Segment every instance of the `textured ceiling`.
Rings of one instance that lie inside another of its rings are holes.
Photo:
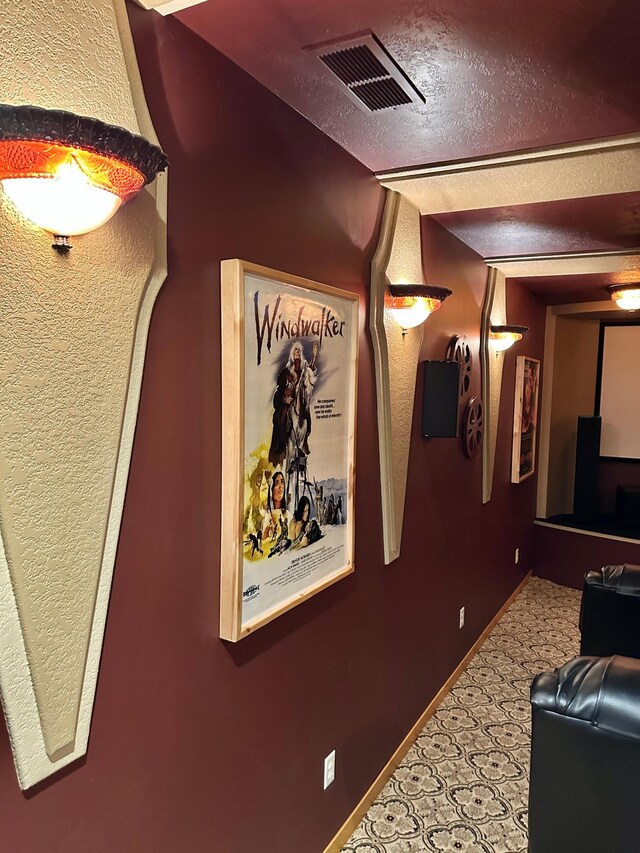
[[[538,277],[515,279],[509,279],[520,283],[547,304],[551,305],[608,300],[610,297],[606,289],[608,285],[624,283],[625,275],[618,273],[602,274]]]
[[[479,0],[348,0],[211,0],[176,15],[179,19],[311,121],[375,172],[440,163],[638,132],[640,128],[640,76],[637,72],[637,46],[640,41],[640,0]],[[517,204],[501,207],[435,215],[439,222],[484,257],[625,249],[640,246],[640,191],[534,204]],[[371,114],[355,104],[313,51],[304,49],[368,32],[374,32],[424,96],[426,102]],[[527,286],[547,302],[564,302],[606,298],[603,276],[563,277],[527,279]],[[580,195],[589,196],[589,187],[582,187]]]
[[[632,0],[491,0],[321,0],[212,0],[178,14],[178,18],[304,115],[374,171],[463,158],[637,131],[640,124],[640,76],[637,72],[637,46],[640,41],[640,3]],[[316,56],[302,48],[365,31],[374,32],[424,95],[427,103],[370,114],[353,104]]]
[[[640,246],[640,192],[550,202],[438,214],[434,218],[483,257],[502,257],[514,255],[617,250]]]

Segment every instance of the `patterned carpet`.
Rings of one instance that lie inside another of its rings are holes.
[[[422,732],[345,847],[344,853],[526,853],[530,716],[529,689],[533,676],[542,671],[556,668],[579,652],[578,620],[580,593],[539,579],[532,579],[493,631]]]

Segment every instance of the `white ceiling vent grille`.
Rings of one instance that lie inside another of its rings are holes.
[[[316,53],[325,66],[343,83],[348,93],[359,106],[373,112],[426,101],[422,95],[373,34],[341,40],[337,43],[320,45],[309,49]]]

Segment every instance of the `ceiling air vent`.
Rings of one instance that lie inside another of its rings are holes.
[[[373,34],[343,39],[338,43],[326,44],[310,48],[324,64],[345,86],[349,94],[359,106],[372,112],[424,101],[426,100]]]

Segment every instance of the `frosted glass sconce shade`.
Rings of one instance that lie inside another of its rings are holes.
[[[496,352],[508,350],[514,344],[522,339],[524,335],[528,330],[528,326],[514,325],[492,325],[489,334],[489,338],[492,347]]]
[[[640,310],[640,282],[635,284],[615,285],[609,288],[611,298],[619,308],[623,310],[632,311]]]
[[[62,111],[47,110],[32,106],[0,105],[0,178],[5,194],[24,217],[56,236],[55,249],[69,249],[68,237],[90,232],[107,222],[121,206],[131,200],[168,165],[167,157],[160,148],[123,128],[108,125],[98,120]]]
[[[453,293],[450,289],[433,285],[415,284],[395,284],[389,286],[390,297],[387,304],[387,308],[396,322],[405,330],[416,327],[423,323],[431,313],[439,309],[446,298]]]

